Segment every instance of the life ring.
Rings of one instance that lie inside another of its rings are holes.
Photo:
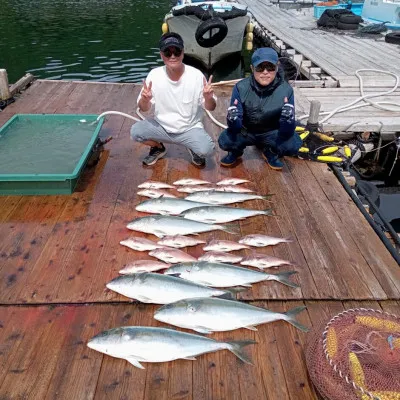
[[[400,44],[400,33],[396,32],[390,32],[392,33],[387,33],[385,36],[385,42],[393,44]]]
[[[218,17],[214,17],[207,20],[198,25],[195,34],[195,38],[200,47],[206,48],[210,48],[215,46],[222,42],[226,37],[228,32],[228,28],[226,22],[222,18]],[[211,37],[204,38],[204,35],[209,32]],[[214,33],[214,29],[216,32]]]

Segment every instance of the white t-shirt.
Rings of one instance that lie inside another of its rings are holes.
[[[203,96],[204,76],[199,70],[185,64],[185,70],[179,81],[172,81],[168,76],[165,66],[158,67],[150,71],[146,79],[146,84],[152,83],[152,93],[153,97],[151,101],[154,106],[154,119],[169,133],[180,133],[195,128],[204,128],[202,123],[204,98]],[[137,100],[139,103],[141,97],[142,89]]]

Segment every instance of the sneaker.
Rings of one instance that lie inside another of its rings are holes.
[[[189,154],[190,154],[192,159],[191,161],[193,165],[200,167],[204,167],[206,164],[206,160],[205,158],[200,156],[192,151],[192,150],[188,148]]]
[[[160,143],[161,147],[151,147],[148,156],[145,157],[142,161],[144,165],[149,166],[154,165],[157,161],[159,159],[163,157],[166,153],[167,152],[165,147],[164,147],[163,143]]]
[[[231,167],[235,165],[240,159],[242,155],[240,153],[239,155],[236,153],[228,152],[228,154],[224,157],[222,158],[220,162],[222,166],[229,167]]]
[[[274,169],[275,170],[281,170],[283,167],[283,163],[279,158],[279,156],[275,153],[274,153],[269,149],[267,148],[262,154],[263,157],[266,161],[270,168]]]

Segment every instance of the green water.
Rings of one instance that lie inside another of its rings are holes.
[[[66,117],[59,116],[51,118],[30,117],[26,116],[16,120],[6,128],[0,129],[0,168],[1,174],[61,174],[70,175],[78,164],[96,129],[97,124],[91,124],[96,118],[84,120],[79,116],[73,119]]]
[[[7,69],[10,82],[14,82],[28,72],[42,79],[85,80],[117,82],[141,82],[151,69],[162,64],[157,47],[164,15],[168,12],[173,4],[168,0],[96,0],[0,0],[0,68]],[[233,63],[228,61],[214,72],[214,81],[239,78],[244,73],[239,59]],[[247,51],[245,65],[249,64],[249,55]]]

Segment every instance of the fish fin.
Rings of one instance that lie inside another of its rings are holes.
[[[269,275],[273,278],[270,278],[270,280],[275,280],[283,284],[293,288],[297,288],[300,286],[295,283],[291,282],[289,279],[290,276],[297,273],[297,271],[286,271],[288,272],[283,272],[278,274],[272,275],[274,274]]]
[[[182,359],[186,360],[190,360],[194,361],[198,360],[194,357],[185,357]]]
[[[256,327],[252,326],[247,326],[243,328],[248,329],[254,331],[258,331]]]
[[[163,273],[166,275],[179,278],[181,277],[181,273],[171,273],[173,274],[167,273]]]
[[[145,296],[141,295],[139,296],[135,296],[135,300],[136,299],[141,302],[146,303],[151,303],[152,301],[151,299]]]
[[[262,195],[261,198],[270,202],[273,200],[270,200],[273,195],[274,197],[274,194],[269,194],[265,195]]]
[[[253,344],[257,343],[256,342],[252,340],[244,340],[242,341],[233,341],[227,342],[229,346],[228,349],[233,353],[241,360],[246,363],[251,364],[252,364],[252,362],[250,358],[245,354],[243,348],[248,345]]]
[[[221,295],[217,296],[215,296],[215,297],[228,300],[236,300],[235,294],[233,292],[227,291]]]
[[[213,333],[213,331],[212,331],[207,328],[199,326],[197,326],[193,328],[195,331],[200,333],[207,334]]]
[[[132,357],[128,357],[127,359],[126,357],[126,361],[127,361],[134,366],[140,369],[144,369],[146,368],[142,366],[138,360]]]
[[[225,224],[227,225],[220,226],[222,230],[228,233],[235,234],[233,235],[238,235],[240,234],[238,225],[233,224]]]
[[[152,233],[159,238],[163,238],[165,235],[163,232],[159,231],[157,231],[157,230]]]
[[[309,328],[306,327],[298,322],[295,318],[299,313],[306,309],[305,305],[291,309],[284,314],[286,316],[285,321],[286,321],[294,326],[304,332],[308,332]]]
[[[225,293],[219,296],[216,296],[216,297],[229,300],[236,300],[236,294],[245,291],[249,289],[246,287],[231,287],[233,288],[225,289],[224,288]],[[251,285],[248,286],[251,287]],[[244,286],[246,285],[241,285]]]

